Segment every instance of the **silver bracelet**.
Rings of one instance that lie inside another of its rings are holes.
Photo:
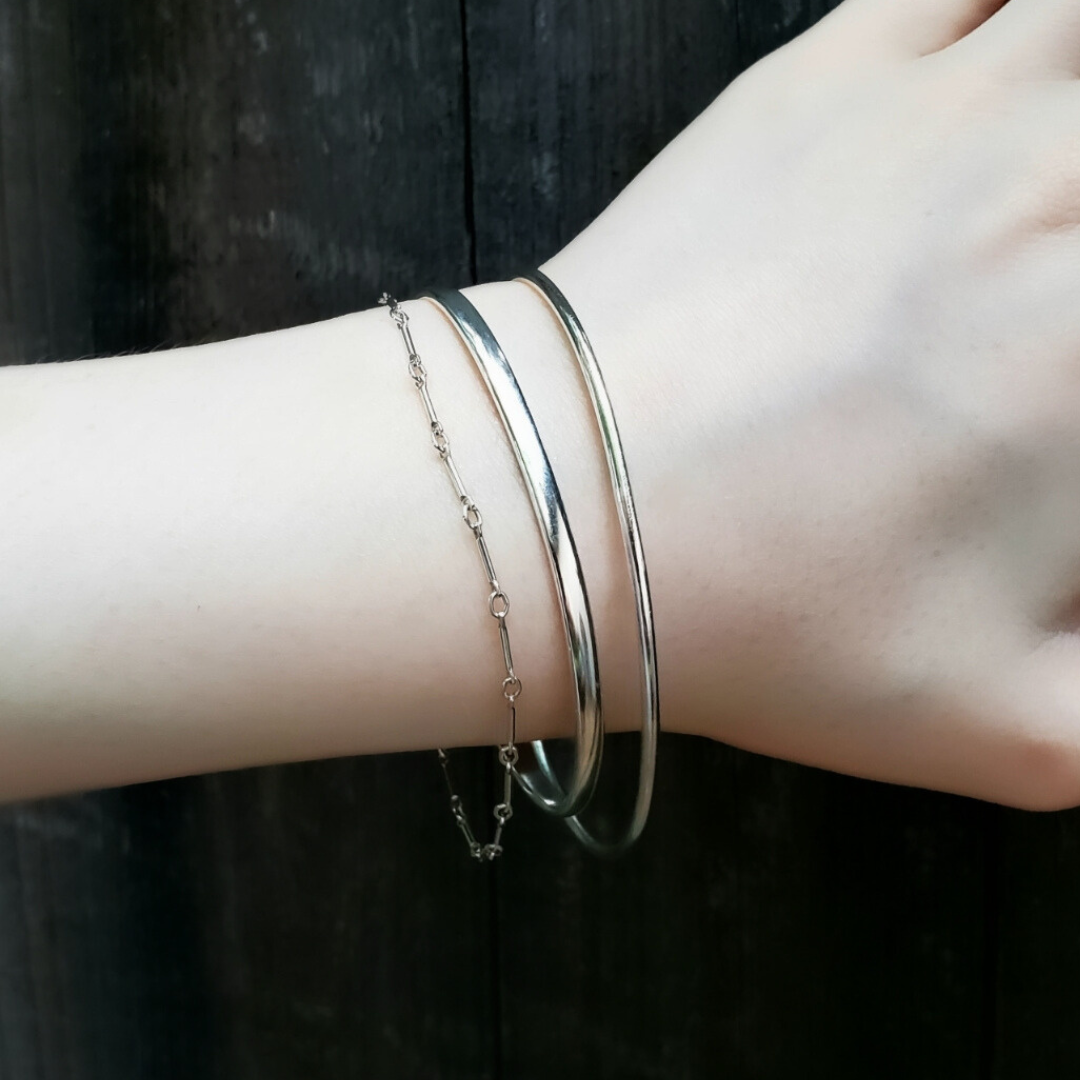
[[[488,580],[489,592],[487,603],[489,613],[498,623],[506,675],[500,687],[508,709],[508,740],[499,748],[498,757],[503,774],[502,801],[494,807],[493,813],[497,823],[492,842],[481,844],[475,837],[460,799],[453,787],[448,757],[442,748],[437,751],[449,791],[451,810],[457,825],[465,837],[471,856],[481,862],[490,862],[503,853],[501,844],[503,829],[512,816],[512,777],[518,758],[516,743],[516,701],[522,690],[521,680],[515,675],[507,621],[510,605],[509,597],[500,586],[483,533],[483,523],[480,511],[466,490],[451,453],[450,444],[430,398],[427,371],[415,347],[408,325],[409,317],[394,298],[384,292],[378,303],[385,305],[398,328],[408,354],[408,370],[419,393],[428,417],[433,447],[446,468],[459,499],[463,520],[475,539]]]
[[[642,833],[650,809],[655,775],[655,763],[659,729],[659,697],[653,614],[642,543],[623,449],[611,404],[593,348],[580,322],[564,295],[539,269],[521,279],[536,287],[557,315],[572,346],[592,402],[604,447],[634,588],[641,659],[642,712],[639,781],[632,816],[624,832],[615,839],[598,839],[580,818],[580,808],[564,816],[572,832],[595,854],[614,855],[627,850]],[[459,293],[439,291],[426,293],[448,311],[485,379],[509,435],[551,555],[557,583],[561,583],[556,552],[559,535],[548,513],[553,502],[566,522],[558,489],[539,435],[506,357],[491,331],[474,306]],[[518,768],[516,774],[528,793],[553,813],[550,792],[560,794],[563,790],[541,742],[533,743],[540,780]],[[566,591],[560,586],[564,623],[569,631],[575,612],[566,609]],[[564,527],[575,568],[581,574],[568,524]],[[571,655],[576,675],[581,671],[581,661],[571,641]],[[549,799],[536,799],[535,791],[542,790]]]
[[[583,809],[593,794],[599,772],[603,741],[600,684],[593,622],[580,562],[555,478],[529,408],[506,357],[487,324],[469,300],[455,290],[430,290],[421,295],[434,301],[448,315],[466,345],[489,390],[509,438],[542,532],[555,580],[574,674],[578,713],[573,770],[565,788],[549,764],[541,742],[533,741],[539,771],[514,770],[528,796],[547,812],[566,819]]]
[[[658,678],[653,613],[643,548],[623,449],[610,400],[593,348],[576,314],[558,287],[539,269],[518,279],[532,284],[547,301],[559,319],[572,346],[588,389],[605,449],[634,589],[641,656],[641,686],[643,703],[638,791],[630,823],[624,835],[615,842],[597,840],[576,817],[569,820],[570,828],[586,846],[597,853],[616,854],[626,849],[640,836],[648,816],[654,786],[656,751],[660,727]]]

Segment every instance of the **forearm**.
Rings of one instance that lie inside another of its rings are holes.
[[[740,77],[547,267],[580,314],[600,358],[626,450],[653,592],[663,726],[846,772],[1043,808],[1078,803],[1077,509],[1075,225],[1075,79],[1076,42],[1060,5],[1007,5],[961,42],[957,8],[941,2],[907,16],[850,3]],[[377,310],[309,327],[172,353],[0,372],[0,467],[8,512],[2,532],[0,798],[301,758],[497,741],[503,736],[502,659],[473,542],[431,443],[392,320]],[[553,585],[531,509],[492,405],[463,348],[432,306],[413,304],[414,329],[457,460],[482,513],[499,577],[510,596],[522,739],[572,731],[571,677]],[[633,605],[603,456],[580,376],[545,307],[525,286],[502,283],[477,290],[477,303],[508,351],[547,444],[590,584],[608,730],[638,723]]]
[[[383,309],[221,343],[141,355],[0,370],[0,464],[9,512],[0,542],[5,570],[1,591],[4,675],[0,692],[0,797],[10,799],[251,765],[359,753],[490,743],[503,738],[502,660],[477,551],[432,445],[396,330]],[[481,509],[494,562],[513,606],[508,620],[523,688],[519,711],[520,738],[570,733],[574,715],[570,667],[554,586],[531,508],[493,405],[454,331],[431,304],[408,305],[436,404],[469,490]],[[510,355],[549,448],[576,535],[595,607],[610,729],[636,724],[632,600],[594,422],[570,353],[542,303],[525,286],[502,284],[472,291]]]

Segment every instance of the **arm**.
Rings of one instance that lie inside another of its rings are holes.
[[[430,441],[397,333],[383,309],[311,325],[169,352],[0,369],[0,468],[9,498],[3,549],[4,677],[0,701],[0,789],[10,798],[302,758],[496,742],[502,737],[501,657],[476,550]],[[566,733],[574,713],[570,673],[554,589],[530,506],[493,407],[463,347],[437,309],[421,300],[407,307],[460,468],[485,516],[485,533],[513,606],[510,622],[524,693],[519,713],[522,738]],[[621,643],[619,597],[621,547],[595,435],[556,324],[526,287],[503,284],[475,290],[512,356],[539,423],[561,432],[549,448],[575,522],[602,635]]]
[[[1080,41],[1072,3],[849,0],[800,38],[745,73],[582,234],[545,267],[574,304],[596,346],[623,434],[653,586],[664,726],[841,771],[1041,808],[1080,801],[1080,651],[1074,631],[1080,584],[1079,310],[1076,303]],[[295,758],[497,741],[499,656],[473,548],[431,449],[391,320],[377,311],[219,345],[0,373],[0,462],[9,510],[3,537],[4,684],[0,704],[0,789],[11,797]],[[493,411],[465,355],[434,311],[413,303],[414,328],[458,461],[484,514],[498,570],[511,596],[523,739],[567,731],[570,677],[551,586],[531,513]],[[596,610],[608,725],[632,728],[636,711],[630,597],[599,447],[573,366],[543,307],[522,285],[481,286],[473,296],[513,360],[560,477]]]

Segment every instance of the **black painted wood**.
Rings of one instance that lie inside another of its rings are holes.
[[[440,0],[311,0],[302,6],[275,1],[1,0],[0,13],[0,360],[20,362],[149,349],[231,336],[319,319],[370,305],[382,286],[407,296],[432,281],[465,281],[469,272],[460,12]],[[496,1074],[490,884],[462,856],[434,754],[323,762],[245,771],[28,803],[0,810],[0,1076],[7,1080],[102,1080],[377,1076],[481,1079]],[[457,776],[467,795],[486,799],[491,757],[477,752],[458,755]]]
[[[470,60],[472,148],[478,272],[481,281],[501,277],[544,260],[588,224],[677,132],[693,119],[739,70],[735,0],[672,0],[602,0],[583,4],[574,0],[529,0],[508,5],[467,0],[465,7]]]
[[[827,13],[839,6],[841,0],[739,0],[738,31],[743,66],[748,66],[760,57],[789,41],[811,26]]]
[[[7,1080],[331,1077],[763,1077],[1059,1078],[1079,1069],[1078,814],[1033,817],[946,796],[863,783],[693,740],[663,737],[655,814],[639,849],[619,863],[596,862],[522,799],[511,856],[488,877],[463,859],[432,756],[408,755],[263,768],[27,803],[0,810],[0,1079]],[[817,20],[836,0],[307,0],[157,0],[0,0],[0,363],[158,348],[301,323],[369,305],[383,286],[407,296],[426,284],[502,277],[547,258],[591,219],[742,69]],[[481,800],[491,782],[490,757],[460,754],[457,776]],[[611,750],[632,771],[634,740],[622,738]]]
[[[995,1080],[1043,1080],[1074,1075],[1080,1070],[1080,961],[1080,866],[1080,810],[1065,813],[1038,815],[1002,811],[1000,872],[994,884],[999,894],[1000,914],[996,939],[996,1022],[992,1035],[995,1047]]]
[[[705,742],[664,737],[654,818],[639,849],[621,864],[596,862],[530,809],[520,815],[518,846],[530,854],[503,867],[499,898],[505,1055],[508,1074],[523,1080],[548,1076],[631,1077],[982,1076],[987,1065],[987,968],[994,914],[986,899],[986,877],[996,863],[991,810],[973,802],[859,782],[746,755]],[[550,0],[499,6],[467,2],[478,264],[481,277],[504,276],[551,255],[604,207],[645,163],[745,67],[800,32],[834,4],[756,0],[752,3],[573,3]],[[633,775],[635,746],[623,748],[625,775]]]
[[[665,738],[655,814],[639,850],[617,865],[591,861],[532,812],[521,816],[531,858],[505,866],[500,899],[503,950],[518,959],[503,966],[503,1008],[508,1075],[525,1078],[551,1075],[622,1077],[983,1076],[988,911],[983,902],[984,874],[993,840],[984,827],[984,808],[975,802],[860,782],[688,740]]]

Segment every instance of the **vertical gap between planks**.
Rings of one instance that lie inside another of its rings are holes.
[[[1003,841],[1004,809],[997,806],[987,806],[984,828],[983,911],[982,934],[983,968],[981,1010],[981,1040],[978,1072],[982,1080],[993,1080],[997,1074],[996,1068],[999,1000],[999,953],[1001,890],[1000,872]]]
[[[470,283],[475,285],[478,281],[477,236],[475,213],[475,191],[473,161],[471,79],[469,54],[467,0],[459,0],[461,36],[461,49],[464,169],[463,173],[465,222],[468,239],[468,259]]]
[[[739,72],[745,69],[747,65],[747,59],[745,55],[744,56],[741,23],[740,0],[733,0],[733,18],[735,37],[735,48]]]
[[[459,0],[461,39],[461,81],[463,124],[463,174],[465,223],[468,240],[468,271],[471,284],[478,284],[477,233],[475,211],[476,204],[473,159],[471,74],[470,67],[467,0]],[[494,1080],[503,1080],[504,1066],[502,991],[502,961],[500,945],[500,912],[499,865],[487,864],[480,867],[489,874],[489,932],[490,954],[491,1036],[491,1075]],[[488,802],[492,804],[496,797],[497,780],[492,779],[493,773],[489,770],[487,777]]]

